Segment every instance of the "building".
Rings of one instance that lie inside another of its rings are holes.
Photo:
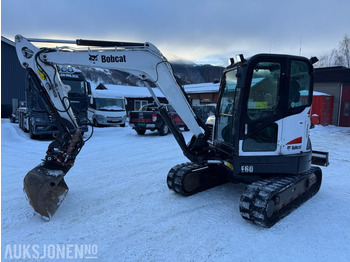
[[[1,117],[5,118],[9,117],[13,110],[12,106],[14,101],[15,107],[17,107],[16,102],[25,100],[25,77],[26,73],[18,61],[14,43],[5,37],[1,37]]]
[[[315,68],[315,83],[314,90],[318,92],[322,92],[334,97],[332,120],[333,125],[350,127],[350,68],[342,67],[328,67],[324,68]]]
[[[198,105],[212,103],[216,103],[218,99],[219,91],[219,83],[202,83],[200,84],[196,84],[184,85],[184,89],[187,94],[192,106],[196,106]]]

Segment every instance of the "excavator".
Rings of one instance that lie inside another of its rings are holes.
[[[143,80],[158,107],[160,113],[189,162],[180,164],[171,168],[167,176],[167,187],[179,195],[188,196],[230,182],[247,184],[240,197],[239,210],[242,217],[254,224],[269,228],[317,193],[321,185],[322,171],[319,166],[328,166],[328,152],[313,151],[309,135],[314,73],[313,65],[318,59],[314,57],[308,59],[304,57],[278,54],[258,54],[249,58],[239,55],[230,59],[230,65],[224,70],[221,80],[212,136],[207,125],[195,114],[183,89],[174,76],[172,66],[157,48],[151,42],[139,43],[77,39],[77,40],[61,40],[26,38],[18,34],[15,38],[17,55],[21,65],[28,71],[28,78],[44,101],[53,122],[59,127],[59,135],[50,144],[42,162],[27,173],[24,179],[24,190],[31,206],[43,219],[50,220],[62,202],[68,191],[64,177],[73,165],[76,158],[85,143],[82,131],[77,122],[67,95],[70,87],[62,83],[56,65],[64,64],[120,70],[137,76]],[[190,140],[186,141],[156,96],[151,85],[159,88],[193,134]],[[39,48],[34,43],[45,43],[46,47]],[[67,44],[60,47],[47,47],[53,44]]]

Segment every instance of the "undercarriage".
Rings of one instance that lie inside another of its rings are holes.
[[[280,176],[271,174],[268,178],[258,180],[248,185],[241,195],[239,209],[242,217],[251,222],[258,225],[269,228],[301,205],[317,193],[321,185],[322,177],[322,170],[318,167],[313,167],[305,173],[294,175],[286,175]],[[207,165],[202,165],[194,163],[185,163],[174,166],[169,172],[167,178],[167,184],[169,188],[178,194],[185,196],[189,196],[197,193],[223,184],[229,181],[227,177],[227,171],[225,167],[217,164]]]

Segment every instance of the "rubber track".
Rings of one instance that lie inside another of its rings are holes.
[[[251,222],[268,228],[272,226],[281,219],[286,216],[318,192],[321,184],[321,179],[322,173],[320,168],[316,167],[312,167],[309,171],[303,174],[284,177],[275,177],[262,180],[253,183],[247,186],[241,196],[240,205],[240,213],[243,218]],[[277,209],[270,219],[266,214],[267,205],[272,198],[277,194],[285,190],[294,185],[294,184],[312,174],[314,173],[319,176],[317,181],[310,189],[290,203],[278,210]]]
[[[189,196],[202,191],[221,185],[227,182],[226,173],[222,171],[218,165],[202,165],[194,163],[189,162],[187,163],[181,164],[174,167],[169,171],[167,179],[167,183],[169,188],[175,191],[175,192],[184,196]],[[185,187],[185,181],[187,184]]]
[[[167,182],[168,188],[175,191],[175,192],[184,196],[189,196],[199,191],[191,192],[186,192],[183,187],[183,180],[186,174],[187,174],[192,170],[202,167],[198,164],[190,162],[186,162],[188,163],[184,163],[174,166],[169,172],[167,178]]]

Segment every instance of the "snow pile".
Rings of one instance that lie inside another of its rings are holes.
[[[177,164],[187,161],[172,136],[160,136],[149,131],[142,137],[129,127],[95,128],[93,137],[86,144],[77,158],[75,166],[70,170],[65,179],[70,189],[66,198],[50,222],[44,222],[35,214],[25,198],[22,189],[24,175],[39,163],[45,154],[49,141],[30,140],[28,134],[22,132],[17,125],[4,118],[1,125],[2,138],[2,261],[16,261],[22,260],[57,261],[149,261],[318,261],[349,261],[350,253],[350,161],[349,157],[350,129],[331,126],[326,127],[318,126],[311,131],[313,148],[330,152],[330,166],[323,169],[323,183],[318,194],[269,230],[251,224],[242,219],[238,210],[240,195],[245,186],[230,183],[186,198],[175,194],[166,187],[166,175],[170,168]],[[184,132],[185,138],[190,139],[191,132]]]
[[[193,84],[185,85],[183,86],[186,92],[187,93],[191,94],[192,93],[218,93],[219,91],[219,83],[202,83],[200,84]]]
[[[91,87],[94,92],[98,91],[101,95],[103,91],[107,91],[116,94],[120,96],[131,98],[136,98],[151,97],[150,93],[146,87],[136,86],[115,85],[109,84],[104,84],[104,86],[108,89],[106,90],[94,90],[98,85],[97,83],[93,82],[91,82]],[[165,97],[162,93],[158,88],[153,88],[153,90],[157,97]]]
[[[98,98],[115,99],[115,98],[119,99],[120,98],[124,98],[124,96],[119,93],[117,89],[115,90],[107,90],[109,89],[104,90],[100,90],[92,89],[91,92],[93,96],[93,97]]]

